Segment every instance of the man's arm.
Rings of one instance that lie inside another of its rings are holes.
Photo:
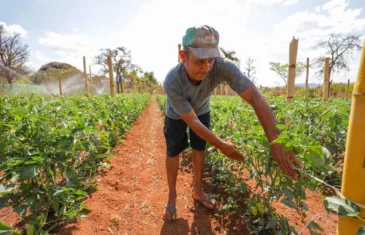
[[[260,122],[264,129],[266,135],[270,143],[278,137],[279,133],[278,129],[276,127],[276,120],[271,109],[271,108],[266,99],[258,90],[254,85],[250,85],[246,90],[239,94],[241,98],[250,104],[253,108]],[[298,178],[298,173],[294,167],[294,163],[295,163],[302,168],[302,163],[297,159],[292,151],[289,151],[283,154],[283,145],[279,144],[272,144],[271,147],[274,160],[278,163],[280,168],[289,176],[294,178]]]
[[[242,161],[244,160],[244,158],[237,150],[234,145],[228,142],[226,142],[222,140],[214,134],[206,127],[202,124],[196,115],[196,114],[193,109],[192,111],[188,112],[190,113],[180,115],[181,117],[185,122],[199,137],[203,139],[207,142],[219,149],[223,154],[232,159]]]

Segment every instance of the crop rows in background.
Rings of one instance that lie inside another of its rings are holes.
[[[133,94],[135,95],[119,95],[114,98],[107,95],[97,96],[79,95],[64,97],[54,97],[46,98],[34,95],[29,96],[5,97],[0,96],[0,208],[11,206],[27,223],[26,229],[29,235],[36,234],[45,234],[63,221],[83,217],[82,210],[89,210],[81,202],[88,197],[87,191],[96,187],[93,178],[101,167],[109,167],[106,161],[111,154],[111,149],[130,128],[150,99],[150,95]],[[8,228],[0,223],[0,231],[4,231]]]

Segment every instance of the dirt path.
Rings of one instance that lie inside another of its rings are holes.
[[[177,183],[178,201],[177,199],[178,221],[174,224],[165,224],[162,219],[168,192],[165,167],[165,141],[163,133],[163,114],[159,111],[156,99],[152,99],[128,134],[126,138],[120,146],[114,149],[116,156],[111,159],[112,169],[103,176],[99,176],[98,191],[92,193],[85,203],[92,211],[83,219],[59,229],[56,233],[65,235],[72,234],[88,235],[97,234],[170,234],[187,234],[199,232],[199,234],[219,234],[219,223],[209,211],[199,205],[194,205],[191,195],[192,174],[190,165],[184,164],[186,159],[182,159],[183,164],[179,171]]]

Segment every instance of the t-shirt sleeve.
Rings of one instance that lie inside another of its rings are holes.
[[[175,89],[165,86],[165,90],[168,100],[170,103],[174,111],[179,115],[188,113],[193,109],[189,101],[184,97]]]
[[[239,94],[245,90],[252,84],[251,80],[246,77],[240,70],[237,65],[230,60],[226,59],[224,59],[223,63],[221,64],[220,75],[218,75],[224,79],[235,92]]]

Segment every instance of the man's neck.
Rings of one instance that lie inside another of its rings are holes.
[[[192,79],[188,76],[189,81],[194,85],[197,86],[203,81],[200,80],[196,80]]]

